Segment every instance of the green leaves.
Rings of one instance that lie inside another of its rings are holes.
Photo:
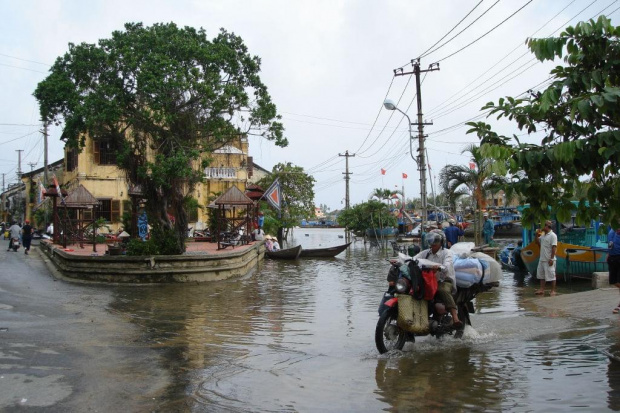
[[[607,17],[601,16],[596,22],[592,20],[568,28],[556,38],[528,40],[527,44],[540,61],[550,60],[561,56],[566,45],[565,65],[554,68],[551,72],[554,82],[543,90],[532,95],[529,100],[499,99],[497,104],[487,103],[483,109],[494,115],[514,121],[516,128],[529,132],[543,129],[547,132],[538,145],[507,142],[498,136],[488,124],[470,123],[469,133],[476,133],[482,142],[482,153],[499,163],[507,165],[507,170],[522,177],[515,185],[517,192],[525,197],[531,206],[531,219],[548,214],[548,206],[565,216],[573,205],[570,200],[587,199],[590,205],[580,204],[578,219],[597,218],[594,214],[602,211],[609,220],[620,216],[620,173],[617,166],[620,162],[620,86],[620,27],[613,27]]]

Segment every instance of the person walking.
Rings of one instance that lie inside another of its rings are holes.
[[[557,236],[552,229],[552,221],[546,220],[542,231],[538,230],[536,233],[536,242],[540,247],[539,263],[537,269],[537,277],[540,281],[540,289],[536,291],[536,295],[545,295],[545,290],[546,282],[552,282],[550,296],[556,296],[556,262],[557,240]]]
[[[615,230],[612,227],[608,234],[608,241],[609,253],[607,259],[609,270],[609,284],[614,286],[620,289],[620,222]],[[613,309],[613,314],[618,314],[620,311],[620,302],[617,307]]]
[[[484,243],[487,244],[491,244],[493,240],[494,230],[494,226],[493,221],[490,220],[487,212],[483,213],[484,223],[482,229],[482,234],[484,239]]]
[[[26,220],[24,225],[22,228],[22,242],[24,247],[24,251],[25,255],[29,255],[30,245],[31,247],[32,234],[33,230],[30,224],[30,220]]]

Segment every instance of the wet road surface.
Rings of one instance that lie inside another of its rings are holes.
[[[3,263],[13,269],[27,268],[26,275],[0,275],[0,325],[10,329],[0,333],[0,407],[8,410],[40,406],[48,411],[115,411],[125,403],[124,411],[172,411],[277,412],[349,411],[364,412],[413,410],[462,411],[595,411],[620,409],[620,363],[610,361],[606,354],[620,354],[616,318],[567,317],[560,311],[538,307],[533,292],[537,285],[530,280],[506,272],[501,286],[476,298],[476,312],[463,340],[422,338],[398,351],[379,356],[374,344],[374,328],[378,318],[377,305],[386,286],[387,265],[385,253],[358,242],[334,259],[302,260],[295,262],[265,260],[257,270],[243,278],[208,284],[160,285],[135,287],[78,285],[52,280],[36,256],[3,256]],[[332,246],[343,242],[337,230],[297,230],[293,242],[309,246]],[[572,284],[572,290],[560,289],[564,294],[589,289],[587,285]],[[37,397],[36,388],[43,389],[39,404],[32,404]],[[8,381],[16,395],[11,399],[6,390]],[[19,306],[28,301],[28,310]],[[39,380],[38,387],[28,380]]]

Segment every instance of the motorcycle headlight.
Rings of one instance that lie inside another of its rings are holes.
[[[397,282],[396,285],[396,289],[397,293],[402,294],[408,293],[410,289],[410,283],[408,279],[404,278],[400,278]]]

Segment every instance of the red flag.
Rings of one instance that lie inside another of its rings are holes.
[[[385,169],[381,168],[381,174],[384,175],[385,175],[386,171]]]
[[[407,179],[408,177],[409,176],[405,173],[402,173],[402,177],[403,179]]]
[[[474,164],[476,163],[470,162],[469,164],[470,170],[475,170],[476,165]]]

